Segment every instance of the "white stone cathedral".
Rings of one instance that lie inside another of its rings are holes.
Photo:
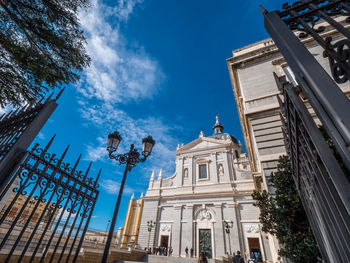
[[[242,152],[242,146],[234,136],[223,132],[223,126],[219,121],[217,116],[213,135],[205,137],[202,131],[198,138],[186,145],[178,146],[176,153],[176,171],[174,175],[168,178],[162,178],[162,170],[156,180],[154,170],[144,200],[144,205],[138,241],[141,248],[150,247],[172,247],[174,256],[186,257],[186,246],[189,252],[193,249],[194,256],[198,257],[199,253],[204,252],[209,258],[220,259],[230,253],[234,254],[238,249],[246,258],[252,250],[260,253],[263,260],[270,261],[271,255],[268,238],[260,229],[258,208],[254,206],[251,195],[254,189],[253,175],[250,171],[247,157]],[[151,220],[157,224],[148,232],[147,222]]]

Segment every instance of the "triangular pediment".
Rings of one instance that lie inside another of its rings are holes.
[[[230,142],[232,141],[224,140],[220,140],[209,138],[203,137],[201,137],[197,139],[188,144],[183,146],[175,152],[181,153],[179,152],[185,152],[194,150],[195,151],[213,148],[218,147],[226,146],[232,143]]]

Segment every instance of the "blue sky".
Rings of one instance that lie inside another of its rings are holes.
[[[154,168],[157,176],[163,168],[163,177],[171,176],[175,170],[175,152],[177,144],[188,143],[198,137],[201,127],[206,135],[211,135],[217,111],[226,131],[234,135],[243,143],[242,134],[226,63],[226,59],[232,56],[232,51],[268,37],[263,25],[263,18],[257,5],[261,4],[268,10],[280,9],[285,1],[255,0],[240,1],[234,0],[122,0],[116,1],[92,0],[92,7],[80,13],[80,20],[87,37],[87,50],[92,59],[91,66],[83,72],[79,84],[67,88],[58,102],[59,106],[35,140],[41,144],[46,143],[53,134],[57,134],[52,150],[59,155],[69,143],[71,147],[66,157],[72,164],[81,152],[84,160],[80,163],[79,168],[85,171],[89,160],[94,161],[90,175],[95,176],[100,168],[103,169],[100,179],[100,194],[91,223],[91,229],[106,230],[107,219],[111,219],[124,167],[108,159],[106,149],[107,134],[117,129],[123,137],[118,153],[126,152],[131,142],[140,148],[142,138],[151,134],[157,142],[153,152],[145,164],[139,164],[128,176],[116,227],[122,226],[130,197],[133,192],[138,199],[142,191],[146,192],[151,173]]]

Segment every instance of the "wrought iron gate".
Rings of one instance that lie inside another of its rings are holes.
[[[344,83],[350,80],[350,32],[347,28],[350,21],[350,0],[300,0],[291,5],[284,4],[282,11],[269,12],[261,7],[264,17],[265,27],[288,64],[297,82],[294,86],[276,77],[277,82],[284,95],[284,103],[281,102],[282,115],[286,143],[294,174],[294,178],[323,258],[327,262],[350,262],[350,191],[350,184],[344,173],[350,170],[350,101],[337,84]],[[299,92],[307,99],[330,138],[343,165],[342,169],[317,127],[311,115],[304,104],[306,100],[300,99]],[[301,39],[309,38],[323,48],[323,57],[329,59],[331,77],[318,62],[301,41]]]
[[[40,101],[33,105],[27,105],[23,107],[5,114],[0,117],[0,194],[10,179],[9,176],[14,168],[20,161],[23,157],[23,155],[43,126],[56,108],[57,104],[56,102],[61,95],[64,89],[62,89],[55,99],[51,99],[52,93],[44,102]]]
[[[285,77],[279,78],[275,74],[279,87],[283,93],[284,101],[279,100],[281,106],[283,129],[285,141],[291,162],[294,179],[312,228],[323,258],[328,262],[350,262],[350,242],[350,215],[349,210],[350,190],[350,184],[334,155],[322,135],[316,124],[298,93],[298,89],[286,81]]]
[[[48,151],[55,137],[53,137],[43,150],[37,143],[31,150],[26,152],[23,160],[11,175],[11,179],[1,195],[0,200],[4,200],[6,193],[13,192],[4,207],[0,216],[0,228],[1,232],[0,239],[0,255],[6,255],[4,262],[14,261],[19,262],[37,262],[39,257],[41,262],[76,262],[99,192],[97,183],[101,170],[95,179],[88,177],[91,162],[85,173],[77,169],[81,155],[73,166],[63,161],[67,152],[68,146],[59,158]]]

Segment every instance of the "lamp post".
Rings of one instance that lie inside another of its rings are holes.
[[[109,159],[115,159],[119,164],[126,164],[118,196],[108,235],[107,240],[104,251],[103,257],[101,263],[107,263],[107,260],[115,226],[119,208],[124,187],[127,175],[128,172],[140,162],[144,162],[151,153],[155,142],[151,136],[142,139],[142,156],[140,159],[140,153],[134,148],[134,144],[131,144],[130,148],[128,153],[121,154],[115,155],[113,154],[117,149],[122,138],[119,133],[116,131],[108,135],[108,139],[107,150],[109,154]]]
[[[152,229],[155,225],[156,223],[151,220],[152,221],[147,221],[147,225],[149,234],[148,239],[148,245],[147,250],[149,253],[149,248],[150,236]]]
[[[228,235],[229,244],[230,254],[231,256],[232,254],[231,248],[230,237],[230,228],[233,228],[233,221],[228,221],[224,220],[224,223],[225,231]]]
[[[110,222],[110,220],[108,220],[106,230],[106,235],[107,233]],[[103,244],[105,242],[106,238],[106,236],[103,241]]]

